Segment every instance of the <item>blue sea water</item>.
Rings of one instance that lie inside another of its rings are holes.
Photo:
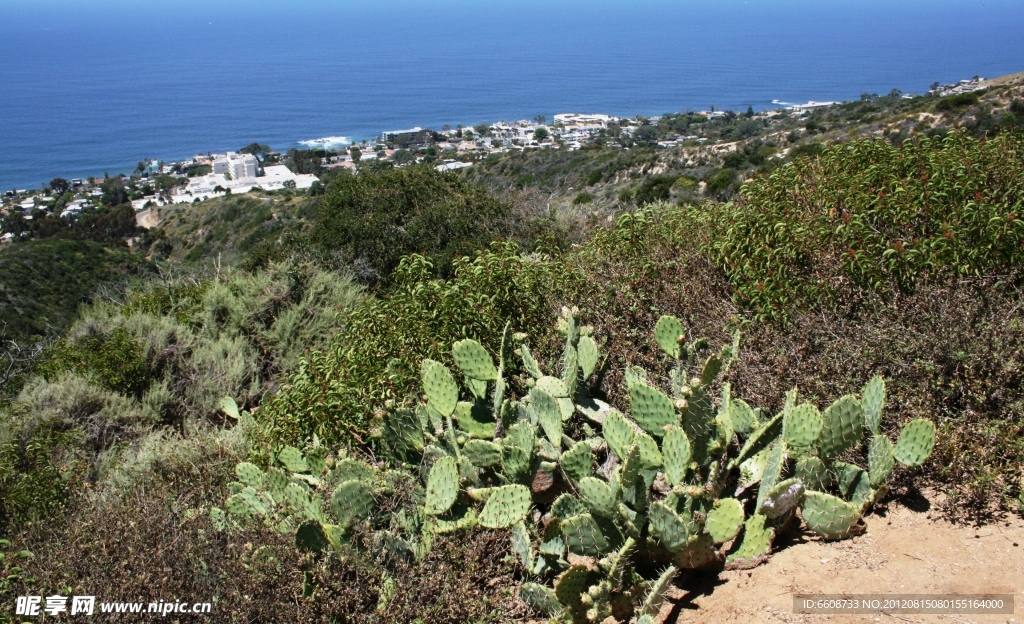
[[[246,1],[0,0],[0,189],[40,186],[55,176],[76,177],[128,171],[145,158],[176,160],[199,152],[233,150],[256,140],[282,150],[319,137],[371,138],[384,130],[510,120],[569,111],[651,115],[713,105],[720,109],[771,108],[774,99],[792,102],[857,99],[862,92],[924,92],[932,82],[1024,72],[1024,5],[1020,0],[747,0],[633,0],[464,1],[460,0],[340,0]]]

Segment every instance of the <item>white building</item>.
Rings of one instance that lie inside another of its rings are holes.
[[[232,179],[237,180],[244,178],[256,178],[258,167],[258,160],[252,155],[248,154],[240,155],[233,152],[229,152],[223,157],[214,159],[212,166],[214,174],[223,175]]]

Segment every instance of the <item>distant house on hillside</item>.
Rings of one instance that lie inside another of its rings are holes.
[[[214,160],[212,164],[214,174],[229,176],[231,179],[238,180],[242,178],[252,178],[257,176],[258,166],[258,161],[254,156],[249,154],[241,155],[229,151],[225,156]]]
[[[431,130],[416,127],[411,129],[385,132],[381,135],[382,142],[392,144],[398,149],[415,149],[431,145],[434,141],[434,134]]]

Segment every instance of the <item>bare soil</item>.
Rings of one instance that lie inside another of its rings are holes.
[[[826,542],[798,530],[782,537],[769,561],[753,570],[721,572],[716,578],[679,577],[679,586],[660,614],[659,622],[669,624],[678,622],[713,623],[812,623],[929,622],[952,623],[983,622],[1024,622],[1024,521],[1018,516],[977,528],[946,522],[933,510],[941,498],[931,493],[908,500],[896,501],[866,518],[867,533],[841,542]],[[1014,594],[1015,611],[1014,615],[916,615],[879,613],[868,615],[811,615],[794,613],[793,595],[802,594]]]

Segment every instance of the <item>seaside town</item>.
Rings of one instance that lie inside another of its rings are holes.
[[[548,149],[580,150],[593,145],[626,149],[643,136],[645,145],[662,148],[705,147],[708,153],[721,155],[735,149],[736,142],[705,136],[700,133],[651,133],[662,117],[617,117],[605,114],[560,113],[549,120],[541,114],[532,119],[435,130],[418,127],[383,132],[372,140],[341,144],[335,138],[306,142],[307,150],[292,149],[283,155],[257,142],[236,152],[199,154],[190,159],[172,162],[150,160],[138,163],[133,173],[69,179],[57,178],[43,189],[14,189],[3,192],[0,216],[19,214],[29,222],[40,209],[72,220],[91,206],[111,205],[112,187],[118,204],[130,203],[138,214],[140,225],[146,225],[145,212],[154,207],[199,202],[218,197],[259,191],[308,190],[320,183],[316,173],[340,168],[355,171],[367,167],[432,163],[438,171],[455,171],[473,166],[474,162],[491,155],[517,151]],[[741,116],[767,126],[780,119],[798,119],[843,103],[832,101],[789,104],[775,100],[776,108],[755,113],[751,108],[744,114],[712,108],[684,113],[693,121],[733,120]],[[988,87],[985,78],[976,77],[945,85],[934,83],[926,95],[942,97],[969,93]],[[8,231],[0,235],[0,242],[10,241],[15,235]],[[901,98],[916,97],[898,93]]]

